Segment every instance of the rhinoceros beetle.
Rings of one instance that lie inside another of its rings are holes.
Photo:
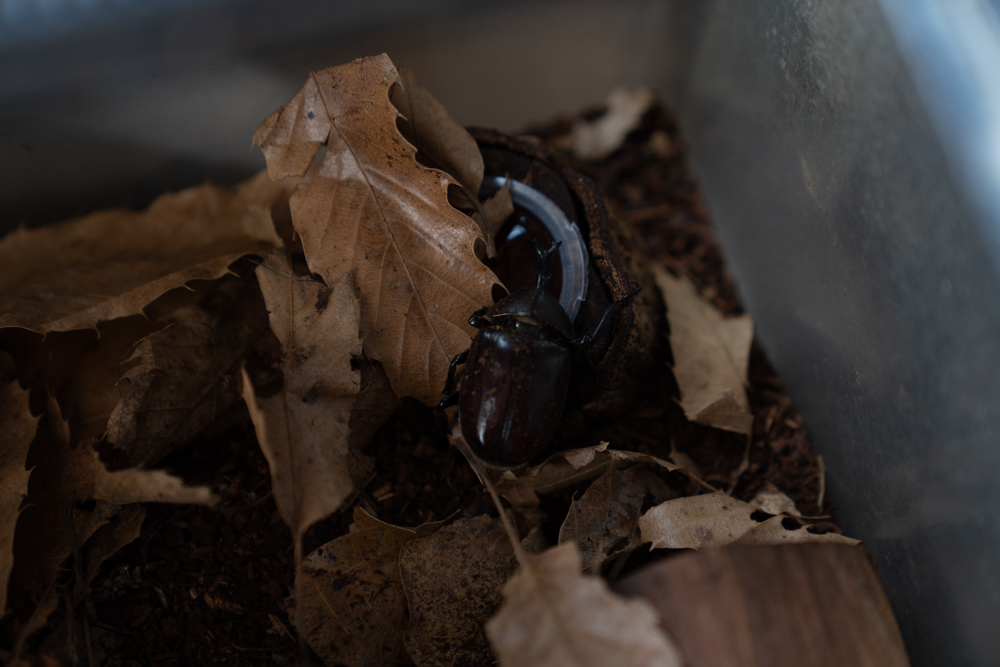
[[[592,333],[576,337],[569,316],[549,289],[549,259],[559,246],[558,241],[545,251],[534,245],[540,261],[536,285],[509,294],[491,306],[476,311],[468,321],[479,330],[469,349],[452,359],[440,408],[458,404],[458,418],[462,434],[472,451],[483,460],[500,467],[515,467],[529,462],[545,453],[558,428],[570,388],[574,361],[581,358],[594,370],[586,351],[613,311],[638,291],[638,287],[609,305]],[[465,363],[459,392],[454,391],[456,368]],[[602,388],[615,389],[605,385],[596,377]]]

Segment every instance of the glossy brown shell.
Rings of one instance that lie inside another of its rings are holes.
[[[570,433],[574,427],[586,428],[586,420],[578,419],[581,414],[597,417],[614,415],[631,402],[642,377],[664,360],[666,326],[664,308],[652,276],[633,231],[608,212],[595,182],[569,167],[566,160],[531,137],[513,137],[493,130],[471,129],[483,155],[487,174],[504,175],[527,183],[547,196],[578,224],[587,241],[590,261],[586,302],[572,325],[577,335],[591,332],[608,306],[638,286],[642,289],[613,315],[611,323],[594,342],[589,355],[602,382],[621,386],[615,391],[602,390],[588,371],[568,400],[567,413],[576,413],[575,418],[564,420],[564,428]]]

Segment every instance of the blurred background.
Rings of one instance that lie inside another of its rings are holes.
[[[469,0],[370,0],[364,3],[333,0],[0,0],[0,230],[37,225],[111,206],[144,206],[159,193],[205,182],[233,183],[265,166],[250,144],[255,125],[296,93],[311,70],[382,52],[411,68],[460,122],[514,131],[532,122],[597,104],[616,86],[648,85],[658,91],[678,114],[727,257],[758,330],[827,465],[829,487],[845,531],[864,540],[874,556],[915,665],[1000,665],[1000,390],[1000,0],[617,0],[473,2]]]

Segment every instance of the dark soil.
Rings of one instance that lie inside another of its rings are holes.
[[[295,642],[285,605],[293,578],[292,537],[279,516],[270,493],[270,477],[245,413],[232,415],[231,425],[174,455],[165,465],[191,481],[209,481],[224,499],[219,508],[149,506],[141,537],[106,562],[85,608],[94,665],[292,665]],[[727,314],[743,311],[713,233],[698,188],[687,167],[685,145],[675,122],[663,108],[654,108],[620,150],[601,162],[576,165],[599,183],[613,209],[640,230],[653,260],[693,279],[701,293]],[[378,459],[377,476],[354,502],[389,523],[411,526],[446,518],[496,512],[463,457],[448,446],[440,416],[422,406],[406,403],[378,434],[368,451]],[[747,469],[733,489],[734,495],[748,500],[769,481],[788,494],[804,514],[828,514],[830,507],[817,508],[821,472],[800,418],[758,344],[754,346],[750,370],[750,399],[756,416]],[[677,391],[668,373],[655,374],[634,412],[595,437],[611,440],[616,448],[642,450],[665,457],[664,443],[672,443],[696,462],[708,482],[726,489],[744,456],[745,441],[739,436],[689,423],[671,398]],[[313,527],[306,536],[306,551],[346,532],[352,516],[350,507]],[[543,508],[551,513],[549,531],[557,531],[572,491],[546,500]],[[532,131],[548,140],[564,132],[571,119],[563,119]],[[624,568],[663,554],[636,554]]]

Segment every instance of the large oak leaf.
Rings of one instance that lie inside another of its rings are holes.
[[[326,146],[315,178],[297,188],[290,201],[293,223],[302,240],[308,266],[333,286],[351,270],[361,294],[361,330],[367,355],[381,361],[396,393],[432,404],[439,400],[451,358],[468,347],[472,330],[466,321],[475,310],[491,303],[491,287],[498,280],[476,256],[473,246],[481,237],[473,220],[448,204],[448,186],[455,181],[445,172],[418,164],[414,147],[404,139],[395,125],[400,116],[389,97],[392,86],[401,84],[399,74],[387,56],[382,55],[311,73],[302,91],[258,127],[254,140],[263,150],[272,179],[305,175],[321,147]]]

